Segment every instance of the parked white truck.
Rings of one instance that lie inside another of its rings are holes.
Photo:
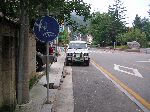
[[[90,61],[89,52],[87,45],[88,44],[84,41],[70,41],[70,42],[67,49],[65,62],[67,66],[71,64],[71,65],[75,62],[83,63],[84,65],[89,66]]]

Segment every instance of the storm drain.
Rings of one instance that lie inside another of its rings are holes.
[[[49,83],[49,89],[54,89],[54,83]],[[47,84],[42,85],[47,88]]]

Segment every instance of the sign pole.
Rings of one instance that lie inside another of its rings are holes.
[[[46,45],[47,56],[46,57],[46,73],[47,87],[47,99],[46,103],[50,103],[49,96],[49,42],[47,42]],[[49,15],[49,10],[47,8],[47,15]]]
[[[41,42],[45,42],[46,44],[46,52],[47,50],[46,55],[46,72],[47,88],[47,101],[45,102],[50,103],[51,103],[49,99],[49,68],[50,70],[49,63],[49,42],[50,42],[56,38],[58,36],[59,32],[59,25],[57,21],[53,18],[48,16],[49,14],[48,9],[47,11],[47,15],[45,16],[43,16],[35,21],[34,27],[33,30],[36,36]]]
[[[49,96],[49,42],[47,42],[46,45],[47,52],[46,59],[46,73],[47,87],[47,99],[46,103],[50,103]]]

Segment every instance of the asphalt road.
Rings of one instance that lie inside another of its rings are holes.
[[[148,108],[150,108],[150,82],[150,56],[149,54],[133,53],[129,53],[117,51],[110,51],[95,49],[91,49],[90,52],[91,62],[89,67],[82,66],[78,66],[76,65],[72,66],[73,87],[74,105],[74,112],[143,112],[141,111],[149,112]]]

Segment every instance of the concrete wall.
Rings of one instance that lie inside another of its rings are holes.
[[[19,30],[17,25],[10,21],[0,17],[0,112],[5,110],[1,110],[4,106],[6,110],[7,109],[11,109],[15,108],[17,100],[17,78],[18,72],[17,74],[18,66],[18,44],[18,32]],[[36,41],[34,35],[30,33],[29,42],[29,76],[30,80],[35,74],[36,76]],[[9,111],[11,112],[11,110],[7,110]]]
[[[2,74],[2,36],[0,34],[0,107],[1,107],[3,102],[2,89],[2,76],[1,78]]]
[[[140,51],[142,53],[150,54],[150,48],[141,48]]]
[[[17,25],[4,18],[1,18],[0,16],[0,111],[7,111],[5,110],[12,111],[16,104],[16,70],[16,43],[17,39],[16,35],[17,31]]]
[[[15,60],[16,62],[15,53],[15,38],[11,37],[3,37],[2,40],[2,88],[3,92],[2,90],[3,100],[3,105],[8,108],[13,109],[15,107],[16,101],[16,71]]]

